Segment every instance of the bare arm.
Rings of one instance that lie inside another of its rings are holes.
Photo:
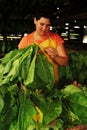
[[[58,64],[62,66],[66,66],[68,63],[68,59],[69,61],[68,56],[64,47],[64,45],[61,45],[56,48],[58,49],[52,48],[54,47],[49,47],[45,48],[45,53],[46,51],[48,55]]]

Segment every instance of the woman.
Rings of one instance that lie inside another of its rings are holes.
[[[24,48],[33,43],[35,43],[39,45],[41,49],[47,57],[49,61],[53,64],[54,68],[55,79],[56,81],[54,82],[58,82],[58,65],[65,66],[68,64],[68,56],[64,47],[64,40],[56,33],[50,31],[51,19],[51,17],[48,11],[47,12],[45,8],[45,11],[39,10],[39,12],[37,12],[34,18],[34,22],[36,29],[35,31],[31,33],[26,36],[23,37],[18,46],[19,50],[20,49]]]

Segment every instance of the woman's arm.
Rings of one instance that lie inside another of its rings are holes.
[[[69,63],[68,62],[69,59],[63,44],[61,45],[60,45],[56,48],[58,49],[52,48],[54,47],[49,47],[45,48],[45,52],[55,61],[58,65],[65,66]]]

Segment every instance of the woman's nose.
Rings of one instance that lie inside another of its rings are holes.
[[[46,30],[48,28],[45,26],[43,26],[43,30]]]

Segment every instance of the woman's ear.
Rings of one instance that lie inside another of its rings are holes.
[[[36,24],[36,20],[37,21],[35,16],[34,19],[34,24]]]

